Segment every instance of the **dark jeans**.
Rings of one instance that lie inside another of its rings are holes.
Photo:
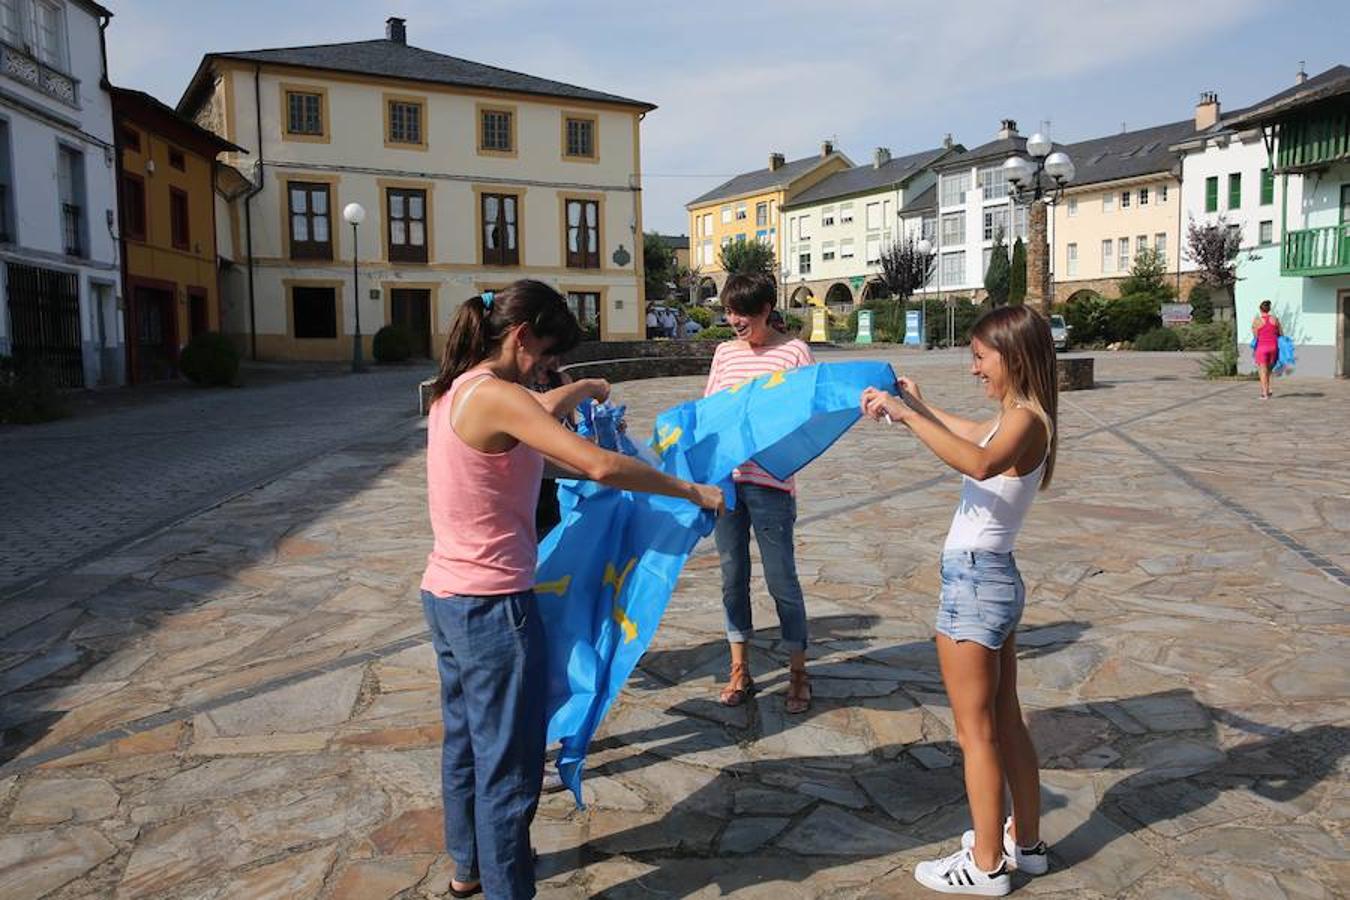
[[[722,588],[727,637],[733,643],[748,642],[754,633],[751,611],[749,538],[752,526],[759,548],[767,587],[774,600],[780,624],[782,645],[789,651],[803,651],[807,643],[807,623],[802,590],[795,566],[794,527],[796,516],[796,499],[786,491],[741,482],[736,485],[736,507],[717,519],[714,535],[721,562]]]
[[[529,831],[540,796],[546,728],[544,701],[546,685],[543,637],[532,591],[506,595],[437,597],[423,590],[423,605],[438,660],[444,724],[442,778],[446,849],[456,865],[456,880],[482,882],[485,896],[494,900],[526,900],[535,896],[535,877]]]

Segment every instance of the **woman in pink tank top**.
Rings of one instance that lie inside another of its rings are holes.
[[[1271,372],[1279,355],[1278,340],[1282,333],[1281,321],[1270,313],[1272,303],[1268,300],[1263,300],[1260,305],[1260,315],[1252,321],[1252,331],[1257,343],[1254,352],[1254,362],[1258,369],[1261,388],[1261,399],[1269,399],[1272,395],[1270,384]]]
[[[580,339],[580,329],[559,292],[538,281],[522,280],[495,294],[488,292],[462,303],[451,326],[428,417],[428,504],[435,542],[422,580],[422,601],[439,666],[444,727],[442,774],[446,848],[457,868],[449,886],[452,897],[467,897],[484,890],[489,898],[530,898],[536,893],[529,830],[540,794],[546,733],[544,643],[532,591],[537,551],[534,517],[545,456],[582,477],[621,488],[680,497],[720,513],[724,505],[720,488],[675,479],[640,461],[603,450],[570,431],[557,420],[564,403],[577,401],[575,386],[538,395],[522,387],[543,358],[568,352]],[[603,400],[608,386],[598,381],[593,394]]]

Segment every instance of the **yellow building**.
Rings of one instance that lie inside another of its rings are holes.
[[[128,380],[137,383],[175,377],[178,354],[193,336],[220,328],[214,188],[217,153],[241,149],[178,115],[174,110],[143,92],[113,87],[111,91],[119,159],[119,205]]]
[[[237,263],[225,280],[223,329],[258,359],[340,360],[351,357],[358,333],[366,355],[380,326],[398,325],[410,332],[415,356],[438,358],[460,304],[485,290],[496,290],[523,277],[543,280],[561,292],[589,335],[610,341],[643,337],[643,243],[639,131],[651,104],[413,47],[403,18],[389,17],[381,39],[205,55],[177,108],[181,113],[248,150],[249,156],[223,158],[247,176],[246,190],[223,206],[220,252]],[[349,204],[359,204],[365,215],[355,230],[343,214]]]
[[[1118,294],[1119,281],[1127,276],[1140,250],[1158,251],[1174,286],[1184,292],[1193,276],[1182,273],[1183,209],[1178,155],[1170,146],[1195,134],[1195,122],[1188,120],[1071,144],[1063,148],[1074,162],[1075,174],[1062,199],[1052,207],[1051,240],[1053,247],[1054,303],[1062,303],[1081,291],[1090,291],[1112,299]]]
[[[787,161],[782,153],[771,153],[766,168],[740,174],[688,203],[691,268],[700,273],[702,279],[700,292],[705,296],[719,293],[727,277],[719,262],[719,248],[734,241],[761,240],[774,248],[776,258],[781,261],[783,240],[779,227],[779,209],[797,194],[837,172],[852,167],[852,162],[830,142],[823,142],[819,155]]]

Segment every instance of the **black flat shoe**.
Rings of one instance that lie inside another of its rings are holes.
[[[462,898],[467,898],[472,897],[482,892],[482,888],[481,881],[469,888],[459,889],[452,886],[449,889],[449,896],[462,900]]]

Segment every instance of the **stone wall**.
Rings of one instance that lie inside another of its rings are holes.
[[[1091,290],[1108,299],[1113,299],[1119,296],[1119,286],[1124,276],[1111,278],[1083,279],[1068,281],[1055,281],[1053,286],[1054,302],[1057,305],[1065,303],[1073,294],[1083,290]],[[1182,272],[1180,278],[1180,289],[1179,302],[1186,302],[1192,287],[1200,281],[1195,272]],[[1174,286],[1177,282],[1176,272],[1167,274],[1167,283]]]
[[[607,359],[653,358],[699,358],[710,361],[716,348],[717,341],[685,340],[653,340],[631,341],[589,341],[581,343],[563,358],[564,365]]]

